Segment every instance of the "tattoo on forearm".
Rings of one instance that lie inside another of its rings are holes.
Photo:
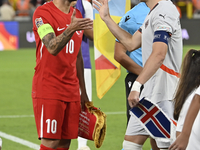
[[[66,34],[65,30],[62,34],[56,37],[55,33],[50,33],[45,36],[44,37],[42,40],[42,41],[48,50],[49,49],[53,50],[57,53],[61,51],[66,45],[71,38],[73,34],[67,32]]]
[[[55,45],[55,40],[51,40],[54,39],[56,37],[55,34],[56,33],[50,33],[45,36],[44,37],[42,40],[42,41],[47,48],[48,50],[48,48],[52,49],[55,48],[56,44]],[[50,43],[50,41],[51,41],[51,42]],[[52,48],[52,46],[53,46],[53,47]]]

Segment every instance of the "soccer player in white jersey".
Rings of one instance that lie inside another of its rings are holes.
[[[128,98],[130,107],[136,106],[141,98],[145,97],[149,99],[153,102],[160,106],[163,111],[171,118],[173,118],[173,105],[172,101],[179,77],[179,73],[182,59],[182,36],[180,23],[179,18],[179,13],[177,10],[175,5],[169,0],[144,0],[147,5],[151,10],[147,16],[142,26],[133,36],[128,33],[119,27],[111,18],[109,13],[108,0],[96,0],[98,1],[93,1],[95,9],[97,9],[102,19],[106,24],[115,37],[125,46],[128,51],[133,51],[142,45],[142,54],[143,64],[144,68],[134,83]],[[149,135],[145,130],[135,118],[131,117],[129,122],[124,140],[123,145],[124,150],[141,150],[144,143],[149,136]],[[170,141],[166,142],[156,141],[158,146],[161,150],[166,149],[170,146]],[[144,88],[140,96],[140,87],[144,84]]]

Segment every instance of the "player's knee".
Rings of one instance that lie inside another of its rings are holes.
[[[123,143],[123,149],[126,150],[142,150],[142,145],[137,144],[129,141],[124,140]]]

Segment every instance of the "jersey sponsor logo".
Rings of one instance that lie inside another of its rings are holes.
[[[165,20],[166,13],[165,15],[159,14],[159,16],[163,17]]]
[[[36,27],[38,28],[42,25],[44,24],[42,18],[40,17],[41,18],[36,18],[35,21]]]
[[[76,34],[79,35],[83,32],[81,31],[76,31]]]
[[[132,17],[128,16],[130,15],[126,16],[125,21],[126,22]]]
[[[65,27],[63,28],[59,28],[58,26],[57,31],[61,31],[65,29]]]
[[[58,26],[57,31],[61,31],[65,29],[65,27],[61,28],[59,27]],[[69,25],[70,24],[66,24],[67,28]]]

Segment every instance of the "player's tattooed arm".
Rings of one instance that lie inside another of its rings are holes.
[[[42,41],[50,53],[55,56],[64,48],[73,35],[74,32],[72,32],[66,29],[62,34],[56,37],[55,33],[50,33],[44,36],[42,40]]]
[[[93,21],[88,18],[76,18],[75,13],[76,15],[76,11],[74,10],[71,18],[71,22],[69,26],[67,28],[63,33],[56,37],[54,31],[47,34],[42,38],[42,41],[48,50],[51,54],[56,56],[66,45],[69,41],[73,35],[76,31],[92,29],[93,23]]]

